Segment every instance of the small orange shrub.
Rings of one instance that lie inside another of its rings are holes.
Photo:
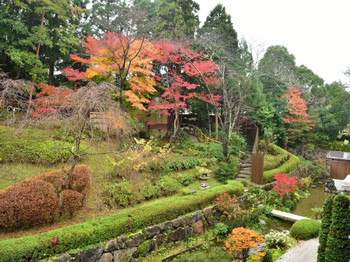
[[[251,248],[257,249],[257,243],[261,243],[265,242],[265,241],[262,235],[254,231],[244,228],[240,227],[233,229],[231,234],[229,234],[229,239],[225,242],[225,246],[224,248],[229,254],[233,256],[234,260],[232,261],[246,261],[249,257],[248,253]],[[258,260],[266,254],[264,252],[260,252],[256,255],[252,255],[251,258],[253,260]]]
[[[53,185],[47,182],[39,180],[28,179],[20,182],[1,191],[0,192],[0,227],[11,228],[9,229],[27,227],[34,225],[53,222],[59,211],[58,196]]]

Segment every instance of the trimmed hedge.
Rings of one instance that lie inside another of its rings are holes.
[[[0,261],[6,262],[10,261],[37,260],[46,257],[65,252],[69,250],[87,246],[111,239],[122,234],[140,229],[146,226],[163,222],[202,208],[210,204],[215,200],[217,196],[225,192],[237,195],[243,195],[243,186],[240,182],[234,181],[228,181],[227,185],[211,188],[204,191],[200,191],[193,195],[168,197],[147,202],[135,207],[123,209],[112,215],[83,223],[77,224],[35,235],[0,241]],[[55,237],[59,238],[57,246],[52,246],[51,241]]]
[[[317,237],[319,233],[321,226],[321,222],[311,219],[301,219],[303,220],[296,221],[292,226],[290,232],[291,236],[297,239],[306,240]]]
[[[64,161],[68,160],[71,156],[69,149],[73,145],[61,141],[52,139],[45,130],[25,129],[20,130],[18,129],[0,126],[0,162],[16,162],[20,161],[33,163],[52,164],[56,163],[62,160]]]
[[[263,177],[264,183],[268,183],[273,181],[274,174],[277,173],[285,173],[287,174],[292,171],[298,166],[300,161],[298,157],[279,147],[275,145],[271,144],[270,147],[273,153],[274,154],[283,156],[283,158],[287,158],[285,157],[288,156],[287,160],[281,165],[277,168],[267,171],[264,172]]]
[[[325,251],[327,243],[328,235],[329,231],[332,221],[332,209],[334,197],[334,195],[331,195],[326,198],[323,208],[322,217],[322,223],[320,233],[319,242],[317,262],[325,262]]]
[[[53,222],[59,213],[69,212],[71,214],[82,206],[85,198],[90,187],[90,168],[86,165],[76,166],[72,174],[68,177],[63,173],[61,169],[47,173],[42,174],[22,181],[0,191],[0,227],[11,229],[26,227],[30,227],[34,225]],[[59,194],[62,200],[61,207],[59,201]],[[68,168],[64,171],[68,172]]]
[[[29,179],[20,182],[1,191],[0,192],[0,227],[11,229],[24,227],[25,228],[45,223],[52,223],[59,212],[59,200],[58,195],[53,185],[45,181]]]
[[[346,262],[350,261],[350,238],[349,240],[350,232],[350,199],[344,194],[340,194],[335,197],[333,201],[332,212],[332,221],[329,230],[325,252],[325,261],[342,261]]]

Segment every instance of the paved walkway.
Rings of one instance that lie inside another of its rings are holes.
[[[276,262],[317,262],[317,251],[319,243],[319,238],[309,240],[305,241],[301,241],[298,245],[291,248],[283,255],[278,259],[277,258]]]

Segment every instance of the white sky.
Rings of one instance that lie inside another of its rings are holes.
[[[226,7],[226,11],[231,15],[233,26],[237,32],[240,39],[245,38],[253,47],[263,44],[265,50],[272,45],[282,45],[286,47],[290,53],[295,56],[297,65],[304,64],[328,83],[341,80],[344,83],[350,83],[350,78],[345,76],[344,72],[350,64],[350,0],[195,0],[200,6],[199,16],[202,24],[210,12],[219,2]]]

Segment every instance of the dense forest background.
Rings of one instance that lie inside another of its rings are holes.
[[[78,84],[68,80],[66,75],[62,74],[62,70],[68,67],[78,70],[86,70],[87,66],[71,59],[70,54],[76,54],[82,58],[90,58],[82,44],[90,36],[97,40],[103,40],[108,32],[118,35],[123,35],[128,41],[145,40],[153,42],[167,40],[181,45],[188,45],[206,59],[210,59],[227,70],[221,73],[221,77],[225,77],[224,88],[218,92],[222,99],[225,92],[233,94],[231,99],[240,103],[239,107],[233,103],[238,116],[251,119],[259,125],[262,136],[271,137],[283,146],[288,140],[291,145],[301,142],[324,143],[336,139],[340,132],[347,127],[350,117],[350,95],[346,88],[346,84],[341,82],[325,83],[321,76],[317,75],[305,65],[297,66],[293,55],[283,46],[271,46],[264,50],[262,58],[258,60],[247,41],[238,37],[225,7],[219,4],[213,9],[201,25],[198,14],[201,5],[191,0],[147,0],[121,1],[99,0],[91,3],[87,0],[57,0],[53,1],[43,0],[0,0],[0,68],[10,79],[27,81],[27,91],[23,95],[25,100],[37,99],[36,94],[42,91],[40,83],[56,86],[65,86],[73,90],[88,83],[83,81]],[[307,106],[307,117],[312,123],[312,133],[309,128],[285,121],[290,100],[281,98],[293,86],[298,89]],[[212,128],[208,121],[208,111],[215,111],[213,103],[189,99],[187,105],[193,113],[197,114],[206,129],[211,133]],[[127,90],[130,86],[119,81],[119,88]],[[107,81],[118,82],[118,74]],[[160,66],[153,66],[153,72],[161,70]],[[96,83],[107,79],[94,78]],[[191,76],[187,75],[186,81],[191,82]],[[233,95],[238,90],[240,99]],[[6,88],[0,85],[0,90]],[[163,91],[158,90],[158,96]],[[204,85],[199,81],[197,85]]]

